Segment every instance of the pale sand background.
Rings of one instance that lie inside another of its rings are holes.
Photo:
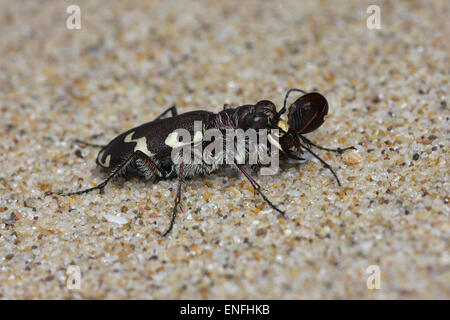
[[[278,298],[450,298],[448,141],[449,1],[395,1],[381,3],[382,30],[373,31],[366,29],[367,3],[342,1],[280,1],[173,2],[169,1],[29,1],[0,1],[0,298]],[[235,106],[269,98],[279,105],[286,89],[292,87],[320,90],[330,102],[330,116],[321,128],[308,137],[325,146],[356,145],[362,162],[348,166],[342,156],[319,152],[336,170],[344,185],[338,188],[330,173],[313,160],[305,164],[284,163],[282,174],[257,178],[271,199],[284,204],[289,216],[283,221],[254,194],[246,180],[227,171],[189,181],[183,194],[183,209],[169,238],[163,239],[155,232],[166,228],[174,194],[175,180],[152,185],[136,178],[110,185],[105,192],[69,197],[44,196],[45,190],[70,190],[100,182],[103,176],[94,163],[97,150],[79,147],[72,142],[77,138],[104,144],[123,130],[150,120],[175,102],[181,112],[195,109],[220,110],[225,102]],[[82,11],[82,30],[67,30],[65,24],[67,4],[78,3]],[[80,291],[66,289],[66,268],[77,264],[83,273]],[[381,290],[366,289],[366,268],[374,263],[381,268]],[[124,226],[105,220],[105,214],[122,216],[130,222]]]

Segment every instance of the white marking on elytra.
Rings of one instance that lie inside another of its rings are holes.
[[[193,141],[184,142],[180,142],[178,139],[179,135],[177,131],[173,131],[175,132],[170,133],[165,140],[165,144],[173,148],[178,148],[187,145],[191,144],[195,144],[201,142],[203,138],[203,135],[201,131],[199,131],[195,132]]]
[[[175,148],[180,142],[178,140],[178,132],[174,131],[175,132],[170,133],[165,140],[165,144],[173,148]]]
[[[150,157],[155,155],[149,151],[147,147],[147,140],[145,136],[137,139],[132,139],[133,136],[135,132],[133,131],[125,137],[124,142],[127,143],[135,142],[136,144],[135,149],[134,147],[134,152],[139,151],[143,152],[145,154]]]
[[[101,160],[103,156],[104,150],[100,152],[98,156],[98,160],[100,164],[104,167],[108,168],[110,165],[111,155],[108,155],[103,163],[102,160]]]

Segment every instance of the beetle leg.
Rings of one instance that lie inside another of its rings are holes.
[[[336,152],[340,154],[347,150],[352,149],[356,150],[356,148],[352,146],[351,147],[341,148],[339,147],[335,149],[323,147],[319,145],[315,144],[305,137],[301,135],[298,136],[306,143],[319,149],[334,152]]]
[[[106,146],[104,145],[90,143],[76,139],[75,141],[74,139],[74,142],[80,144],[91,147],[102,148]]]
[[[172,212],[171,220],[169,226],[166,231],[162,234],[163,238],[165,236],[172,230],[177,213],[177,209],[181,199],[181,187],[182,183],[183,167],[183,160],[181,160],[179,171],[177,191]]]
[[[135,160],[138,159],[139,159],[145,163],[150,169],[154,174],[160,178],[165,178],[169,175],[168,174],[164,169],[164,175],[163,172],[161,170],[151,158],[146,155],[146,154],[139,150],[138,150],[134,152]]]
[[[67,196],[76,195],[91,192],[91,191],[103,189],[110,180],[118,176],[121,172],[123,170],[134,161],[137,159],[140,159],[146,163],[153,172],[161,177],[163,177],[162,173],[158,168],[156,164],[146,155],[140,151],[136,151],[127,159],[115,168],[112,172],[103,182],[96,186],[91,188],[85,189],[78,191],[67,193],[57,192],[58,195],[62,195]]]
[[[269,200],[261,190],[261,186],[250,176],[242,166],[243,165],[236,164],[236,165],[238,168],[244,175],[249,181],[252,185],[255,191],[259,193],[262,198],[275,210],[278,211],[283,217],[285,214],[285,212],[281,210]]]
[[[172,106],[167,109],[157,117],[153,120],[158,120],[164,117],[167,113],[171,112],[172,116],[173,117],[178,115],[178,113],[175,105]]]

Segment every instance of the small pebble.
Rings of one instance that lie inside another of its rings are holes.
[[[347,152],[343,155],[343,159],[346,164],[354,165],[360,163],[362,158],[360,154],[358,152],[354,151],[349,151],[351,152]]]
[[[104,215],[104,217],[107,221],[118,224],[122,225],[128,223],[128,220],[122,217],[118,216],[108,215]]]

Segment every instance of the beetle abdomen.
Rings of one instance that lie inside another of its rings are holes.
[[[170,158],[173,146],[167,142],[168,136],[172,134],[178,129],[187,129],[193,138],[196,133],[194,130],[194,121],[200,121],[202,129],[202,124],[206,122],[211,112],[203,111],[193,111],[169,118],[161,119],[143,124],[135,128],[129,130],[121,134],[115,138],[99,152],[96,162],[100,166],[108,170],[112,170],[124,162],[135,152],[140,151],[158,165],[163,173],[169,173],[173,170]],[[146,165],[139,165],[139,161],[135,161],[136,168],[140,173],[148,178],[154,174],[142,169]]]

